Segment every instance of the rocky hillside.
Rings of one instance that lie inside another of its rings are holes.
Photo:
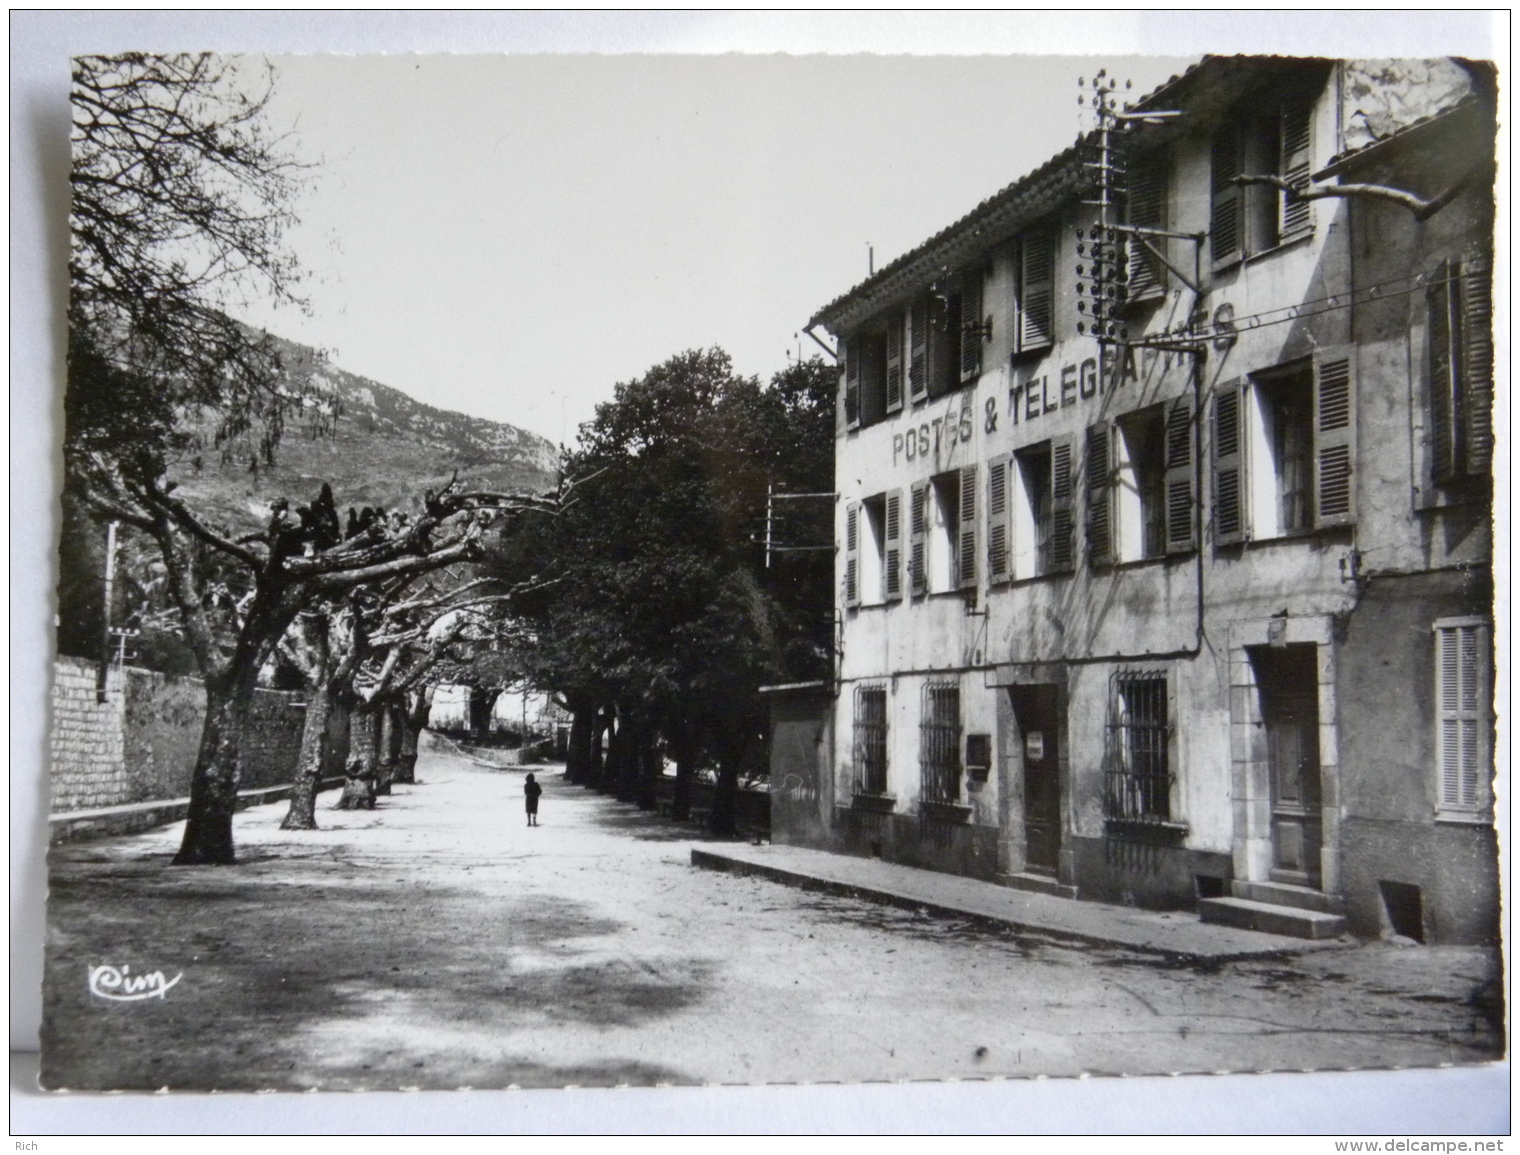
[[[309,348],[282,341],[288,388],[306,393],[305,414],[289,419],[272,469],[250,471],[245,453],[238,461],[222,462],[214,451],[203,454],[201,469],[176,469],[176,477],[194,508],[209,509],[218,520],[245,525],[262,516],[270,499],[281,495],[300,505],[313,497],[324,481],[331,483],[339,508],[370,506],[418,509],[423,489],[442,487],[455,471],[473,488],[504,492],[541,492],[554,486],[558,454],[549,440],[516,427],[426,405],[393,388],[324,364]]]

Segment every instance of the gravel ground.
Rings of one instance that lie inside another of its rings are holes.
[[[540,827],[526,828],[521,799],[524,770],[489,769],[434,743],[418,760],[419,785],[400,787],[373,812],[337,812],[321,797],[318,832],[280,832],[283,803],[238,816],[239,866],[169,868],[182,827],[58,848],[52,855],[42,1084],[77,1089],[438,1089],[584,1085],[800,1082],[1436,1066],[1490,1060],[1503,1054],[1498,957],[1491,951],[1375,944],[1276,961],[1187,968],[1114,949],[1073,946],[690,867],[694,833],[562,782],[557,769],[544,769]],[[183,977],[161,998],[112,1003],[88,993],[89,967],[107,965]]]

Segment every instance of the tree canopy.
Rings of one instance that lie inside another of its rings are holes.
[[[273,390],[274,343],[234,319],[235,308],[253,295],[299,304],[299,265],[285,241],[295,219],[292,205],[308,174],[286,139],[272,132],[264,116],[273,81],[271,69],[255,80],[249,64],[207,54],[133,55],[76,57],[72,73],[73,143],[70,281],[70,444],[139,449],[158,441],[184,441],[181,417],[186,407],[211,407],[219,417],[212,438],[220,449],[245,441],[267,459],[280,435],[282,419],[293,399]],[[130,373],[71,372],[88,353]]]
[[[576,710],[612,706],[647,731],[656,728],[669,745],[698,750],[732,769],[761,726],[755,689],[764,682],[821,677],[827,672],[832,631],[828,551],[775,553],[766,566],[765,533],[768,489],[829,493],[832,489],[833,374],[819,360],[795,365],[763,387],[757,379],[736,375],[726,352],[711,349],[678,354],[634,381],[617,385],[613,401],[600,405],[564,464],[568,476],[582,479],[575,500],[558,518],[523,525],[530,538],[517,553],[551,583],[540,596],[522,598],[520,653],[533,682],[564,697]],[[833,503],[823,498],[812,515],[793,510],[791,525],[827,544]]]

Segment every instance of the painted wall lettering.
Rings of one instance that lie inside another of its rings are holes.
[[[933,455],[936,459],[949,455],[957,444],[969,443],[974,435],[974,409],[972,400],[968,398],[962,401],[953,402],[950,408],[940,416],[930,417],[915,427],[893,434],[891,442],[893,464],[915,461]],[[988,413],[994,427],[996,423],[995,400],[988,400]]]

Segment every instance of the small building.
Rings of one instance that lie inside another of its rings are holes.
[[[840,652],[836,683],[773,698],[790,735],[774,743],[773,792],[795,779],[801,793],[775,810],[775,838],[1080,898],[1201,912],[1205,918],[1313,936],[1399,934],[1425,942],[1494,942],[1499,908],[1493,793],[1491,503],[1493,355],[1489,298],[1493,219],[1494,75],[1467,61],[1349,61],[1210,57],[1129,107],[1100,79],[1098,128],[816,313],[842,349],[836,456]]]

